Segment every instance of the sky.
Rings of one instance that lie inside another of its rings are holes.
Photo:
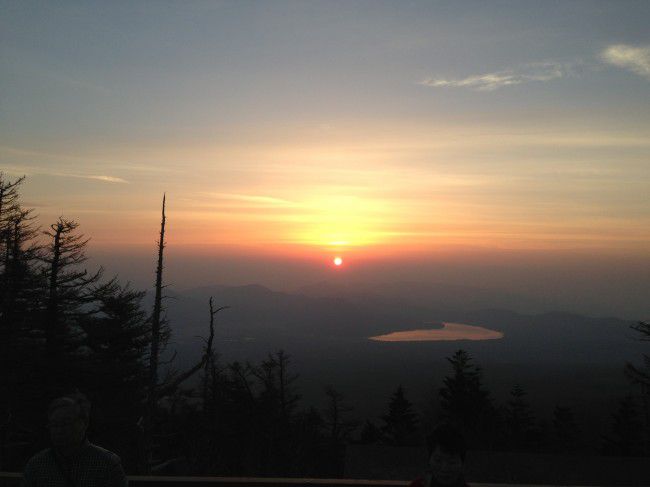
[[[601,291],[584,291],[599,302],[613,274],[630,277],[627,290],[646,297],[650,276],[650,2],[549,1],[530,2],[300,1],[66,2],[0,1],[0,169],[10,178],[27,175],[22,198],[46,226],[61,215],[77,220],[96,251],[128,276],[132,266],[113,256],[140,255],[155,243],[162,194],[167,193],[170,247],[180,257],[227,259],[232,269],[217,281],[243,282],[291,268],[292,283],[310,267],[339,255],[350,270],[356,261],[377,269],[374,278],[473,280],[472,268],[499,274],[500,261],[522,270],[518,280],[486,279],[486,285],[517,286],[535,279],[535,271],[558,272],[569,262],[578,269],[572,276],[604,281]],[[175,280],[188,284],[205,269],[180,265]],[[650,310],[638,304],[633,313]]]

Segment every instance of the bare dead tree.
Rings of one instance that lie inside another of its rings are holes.
[[[152,336],[150,360],[150,387],[153,392],[158,381],[158,365],[161,341],[162,292],[163,287],[162,282],[164,260],[166,213],[165,215],[166,199],[166,195],[163,195],[160,235],[158,243],[158,252],[156,273],[154,306],[151,319],[152,331]],[[151,398],[156,397],[151,393]]]
[[[257,377],[255,368],[249,363],[243,365],[239,362],[235,361],[227,367],[233,380],[241,390],[245,391],[247,399],[250,404],[255,404],[256,400],[255,394],[252,387],[251,382],[251,377]]]
[[[325,393],[328,399],[327,406],[324,412],[325,424],[328,431],[330,441],[335,444],[347,441],[352,433],[359,425],[359,421],[355,419],[350,418],[349,415],[354,409],[346,403],[344,395],[339,392],[329,385],[325,389]]]
[[[159,374],[161,349],[165,342],[167,333],[164,329],[163,310],[163,278],[166,216],[166,194],[163,199],[156,272],[154,304],[151,319],[151,345],[149,361],[149,384],[143,420],[143,463],[143,469],[145,473],[150,473],[153,461],[153,435],[155,427],[156,412],[160,399],[173,395],[184,382],[206,366],[213,356],[214,328],[214,318],[218,312],[228,308],[227,305],[214,310],[212,297],[209,301],[210,313],[209,337],[205,340],[205,345],[202,356],[195,365],[182,372],[173,371],[167,374],[164,380],[160,381]]]
[[[210,389],[214,395],[216,388],[217,377],[220,373],[217,367],[216,359],[216,355],[213,349],[212,341],[214,334],[214,319],[216,314],[220,311],[228,308],[228,306],[221,307],[215,310],[213,306],[213,299],[211,296],[209,300],[210,316],[210,334],[209,339],[205,340],[204,353],[206,357],[205,363],[203,367],[204,372],[203,385],[203,391],[202,395],[203,401],[203,408],[204,414],[207,410],[207,407],[209,402],[208,393]]]
[[[214,353],[213,347],[214,335],[214,318],[218,312],[229,308],[229,306],[223,306],[216,309],[213,308],[213,299],[211,296],[209,300],[210,316],[210,333],[207,339],[204,339],[205,343],[202,358],[193,366],[185,371],[180,373],[174,372],[168,376],[166,381],[158,385],[158,398],[164,397],[172,394],[177,390],[180,385],[206,366]]]
[[[156,269],[155,292],[153,311],[151,317],[151,339],[149,361],[149,378],[148,391],[144,419],[144,451],[145,473],[148,473],[152,459],[152,437],[157,401],[158,374],[160,349],[162,339],[161,333],[162,298],[165,237],[166,216],[165,212],[166,202],[166,195],[163,195],[160,234],[158,244],[157,265]]]
[[[290,355],[280,349],[276,354],[275,359],[278,371],[278,388],[280,404],[280,411],[284,421],[288,422],[290,416],[298,403],[300,396],[294,393],[292,384],[298,379],[298,374],[291,374],[289,371],[291,360]]]

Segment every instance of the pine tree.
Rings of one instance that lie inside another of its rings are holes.
[[[257,411],[261,429],[267,433],[263,444],[264,448],[261,453],[263,468],[268,474],[278,474],[288,468],[290,462],[296,409],[301,396],[296,392],[294,383],[299,376],[290,371],[291,357],[285,352],[281,350],[270,355],[257,367],[252,369],[262,388],[257,398]]]
[[[37,267],[37,259],[40,247],[35,240],[38,233],[31,209],[22,209],[15,193],[19,187],[14,183],[9,183],[13,191],[9,192],[10,200],[0,204],[0,325],[18,327],[20,322],[25,322],[27,316],[33,313],[38,302],[39,273]],[[3,193],[3,185],[7,184],[0,179],[0,194]],[[23,182],[22,177],[17,183]]]
[[[413,409],[413,405],[405,396],[404,388],[400,385],[393,394],[389,402],[387,414],[381,416],[384,423],[381,429],[385,440],[388,444],[395,446],[410,446],[417,443],[417,416]]]
[[[553,415],[553,426],[556,445],[559,452],[567,452],[575,450],[577,446],[577,442],[580,430],[576,422],[574,414],[571,408],[557,405],[554,410]]]
[[[327,440],[323,438],[323,433],[324,421],[319,411],[315,407],[310,407],[297,413],[295,421],[296,425],[295,429],[296,433],[296,447],[293,454],[295,469],[295,474],[304,477],[321,477],[332,478],[333,476],[342,475],[344,463],[332,466],[323,461],[327,456]]]
[[[4,175],[4,173],[0,172],[0,272],[4,274],[7,261],[11,253],[11,239],[12,241],[11,231],[16,214],[20,212],[21,208],[19,201],[19,189],[25,178],[24,176],[10,182]]]
[[[643,454],[643,433],[642,431],[643,423],[640,416],[638,406],[633,396],[629,394],[619,401],[618,410],[612,414],[612,421],[611,434],[604,438],[605,442],[604,451],[607,454],[619,456],[639,456]]]
[[[379,428],[375,424],[369,420],[366,420],[363,425],[359,437],[359,443],[364,444],[373,444],[379,442],[381,438],[381,432]]]
[[[86,259],[85,248],[89,240],[77,231],[78,223],[62,217],[43,234],[49,239],[40,257],[44,267],[45,303],[42,322],[45,338],[46,361],[42,374],[46,378],[47,390],[50,396],[58,394],[77,386],[79,367],[75,364],[86,352],[83,347],[84,336],[82,322],[90,313],[89,305],[95,300],[94,291],[103,273],[102,267],[94,273],[90,273],[82,267]]]
[[[298,374],[293,374],[290,370],[291,360],[291,356],[282,350],[276,352],[268,355],[267,359],[263,360],[259,367],[254,368],[253,372],[263,386],[260,396],[260,400],[264,403],[270,418],[274,417],[284,425],[289,425],[300,397],[295,391],[294,383],[298,378]]]
[[[129,417],[136,420],[142,414],[138,406],[145,386],[147,369],[145,362],[150,340],[147,318],[141,303],[145,293],[133,289],[128,285],[122,286],[115,279],[98,289],[95,294],[95,313],[82,323],[86,338],[85,342],[90,351],[90,376],[94,378],[98,386],[98,393],[105,393],[107,402],[113,399],[129,402]],[[112,391],[121,391],[125,396],[119,398],[111,397]]]
[[[33,368],[34,357],[38,357],[41,351],[33,333],[34,323],[39,319],[41,279],[37,259],[39,248],[35,240],[37,232],[31,210],[21,207],[19,189],[25,177],[10,181],[0,171],[0,443],[0,470],[10,468],[5,460],[9,450],[4,441],[9,438],[25,438],[26,426],[35,423],[39,413],[36,404],[41,391],[33,383],[38,371]]]
[[[0,348],[0,355],[4,363],[0,363],[0,371],[10,371],[18,355],[18,349],[31,348],[24,342],[29,331],[29,327],[35,318],[35,313],[38,308],[40,275],[37,268],[38,246],[34,240],[38,231],[35,227],[31,210],[24,210],[20,204],[18,191],[25,177],[12,181],[6,180],[0,171]],[[8,373],[6,380],[14,374]]]
[[[88,351],[79,385],[93,398],[93,424],[94,438],[101,444],[121,455],[126,467],[133,469],[137,467],[138,443],[141,435],[137,423],[142,414],[147,375],[146,359],[150,337],[146,314],[142,307],[143,292],[132,289],[128,284],[123,286],[114,279],[97,288],[94,294],[93,312],[80,322],[85,335],[84,343]]]
[[[489,393],[482,385],[482,371],[480,367],[472,363],[472,357],[464,350],[458,350],[452,357],[446,358],[452,367],[452,375],[445,377],[443,381],[444,386],[438,390],[441,398],[441,419],[445,420],[457,425],[464,433],[469,443],[483,441],[483,437],[488,438],[492,437],[491,430],[494,418],[494,411]]]
[[[20,178],[12,182],[6,180],[0,171],[0,342],[5,349],[0,349],[0,355],[8,361],[0,369],[5,370],[15,362],[17,349],[25,345],[25,336],[34,320],[40,299],[39,293],[40,275],[37,266],[39,247],[35,241],[38,231],[34,224],[32,210],[21,208],[18,190],[25,178]]]
[[[340,475],[343,473],[345,461],[345,445],[349,440],[351,435],[358,426],[358,422],[349,416],[353,408],[346,403],[344,396],[336,390],[330,385],[325,388],[325,393],[328,399],[327,404],[323,414],[327,448],[327,452],[323,459],[328,464],[328,469],[331,475]]]
[[[330,385],[325,388],[325,393],[328,399],[326,408],[323,414],[328,435],[331,442],[338,445],[347,442],[351,435],[358,426],[358,421],[349,416],[354,409],[345,402],[345,397]]]
[[[515,384],[510,393],[510,397],[504,410],[504,416],[508,440],[509,445],[518,450],[530,445],[532,439],[535,420],[530,406],[525,398],[527,394],[519,384]]]

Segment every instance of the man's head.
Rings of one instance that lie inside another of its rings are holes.
[[[466,454],[466,447],[463,436],[457,429],[450,425],[444,424],[437,427],[427,438],[427,444],[429,455],[429,467],[432,475],[438,484],[443,485],[457,485],[462,477],[464,462]]]
[[[62,449],[70,449],[75,448],[81,445],[85,438],[89,420],[90,404],[84,394],[76,393],[71,395],[58,398],[51,403],[48,409],[48,424],[51,440],[54,447]]]

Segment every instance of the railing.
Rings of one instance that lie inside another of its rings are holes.
[[[170,476],[128,476],[130,487],[153,487],[157,486],[170,487],[217,487],[342,487],[408,487],[409,481],[389,480],[325,479],[291,478],[229,477]],[[0,472],[0,487],[16,487],[20,485],[22,474],[13,472]],[[486,485],[482,487],[490,487]]]
[[[320,479],[298,478],[270,478],[248,477],[205,477],[183,476],[129,476],[129,487],[251,487],[407,487],[410,482],[402,480],[373,480],[351,479]],[[8,472],[0,472],[0,487],[19,487],[22,476],[20,473]],[[545,487],[520,484],[498,484],[472,483],[471,487]]]

